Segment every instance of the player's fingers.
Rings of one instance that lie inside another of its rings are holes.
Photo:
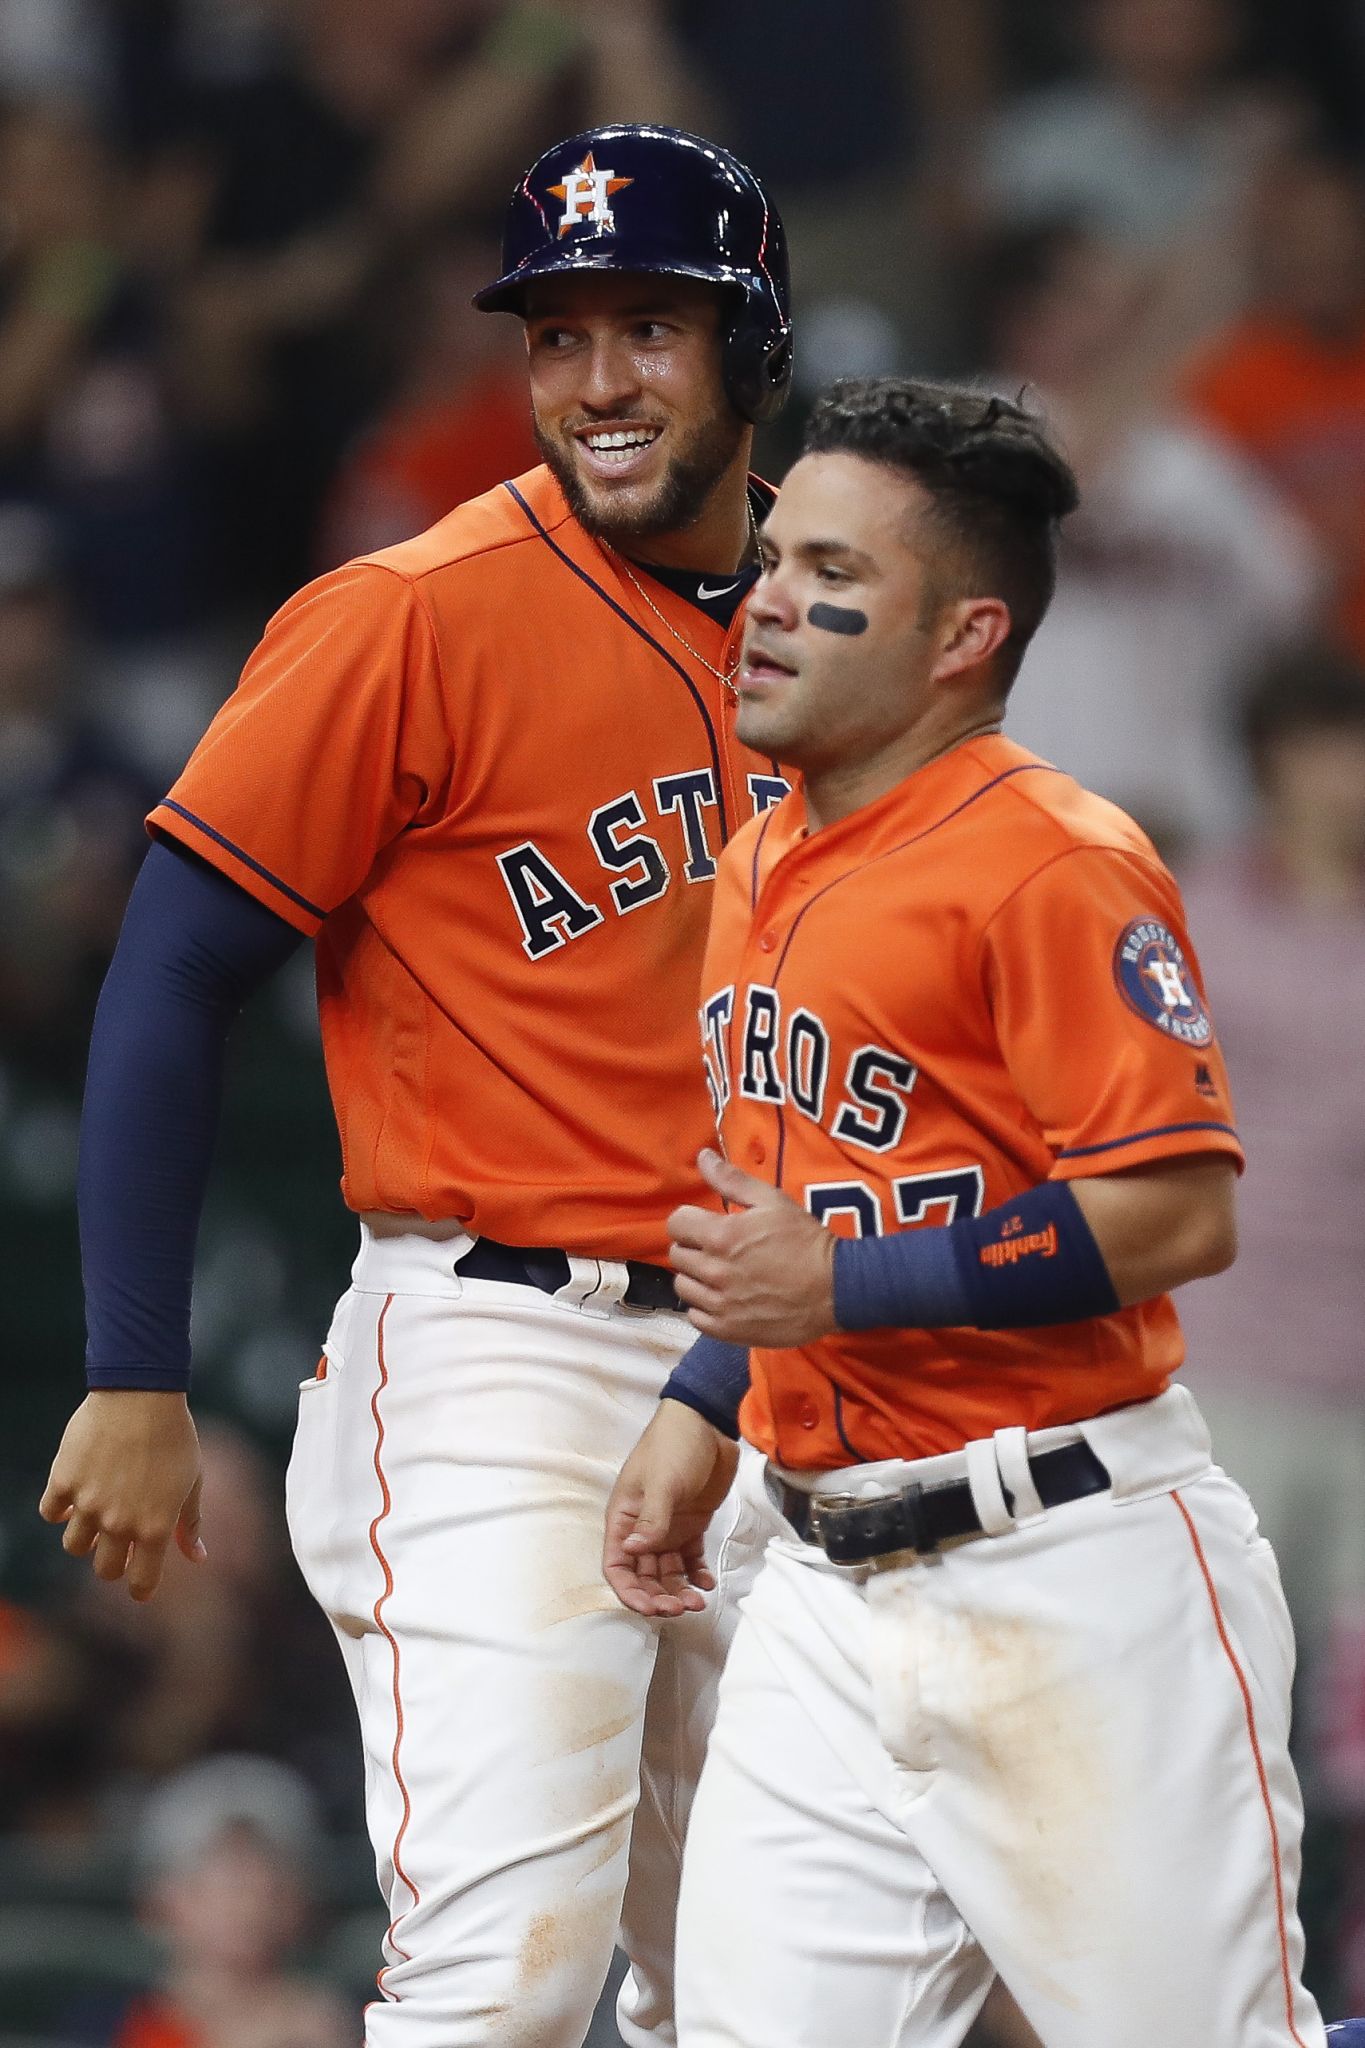
[[[692,1205],[683,1205],[671,1213],[668,1222],[669,1235],[675,1244],[702,1250],[720,1250],[728,1240],[730,1220],[726,1217]]]
[[[732,1333],[729,1321],[716,1305],[711,1308],[689,1304],[687,1312],[689,1321],[701,1334],[732,1342]]]
[[[614,1587],[618,1587],[618,1580],[624,1577],[633,1583],[637,1575],[636,1559],[626,1547],[624,1539],[610,1536],[604,1543],[602,1562],[603,1575]]]
[[[604,1559],[621,1555],[623,1545],[636,1529],[640,1506],[640,1488],[631,1484],[623,1477],[619,1479],[609,1499],[605,1516],[603,1544]]]
[[[604,1566],[605,1577],[621,1604],[633,1612],[649,1618],[668,1618],[673,1613],[682,1611],[680,1604],[661,1592],[653,1570],[641,1573],[638,1559],[625,1563],[609,1563]],[[658,1561],[651,1557],[649,1562],[652,1568]]]
[[[676,1275],[697,1284],[716,1289],[723,1285],[729,1273],[728,1262],[712,1253],[676,1244],[670,1246],[670,1262]]]
[[[134,1546],[128,1566],[128,1590],[133,1599],[141,1603],[151,1599],[160,1585],[166,1560],[167,1538],[140,1540]]]
[[[100,1535],[100,1524],[98,1516],[92,1512],[72,1507],[68,1513],[62,1539],[63,1548],[69,1556],[78,1557],[87,1555],[94,1547]]]
[[[729,1203],[746,1208],[783,1206],[790,1200],[769,1182],[764,1182],[745,1172],[711,1148],[705,1148],[698,1154],[698,1164],[704,1179]]]
[[[689,1590],[685,1595],[658,1592],[649,1598],[647,1606],[643,1609],[652,1619],[663,1620],[674,1619],[689,1611],[702,1611],[705,1603]]]
[[[666,1575],[659,1569],[665,1560],[655,1557],[651,1561],[656,1568],[655,1572],[640,1579],[637,1586],[646,1604],[645,1610],[657,1618],[674,1618],[686,1611],[699,1611],[705,1604],[700,1593],[688,1585],[683,1575]]]
[[[611,1589],[622,1606],[633,1612],[653,1619],[653,1604],[651,1599],[637,1583],[629,1577],[608,1573],[608,1582]]]
[[[679,1603],[679,1611],[701,1611],[704,1605],[700,1590],[691,1582],[682,1552],[670,1551],[661,1556],[659,1579],[660,1597]]]
[[[105,1530],[100,1533],[93,1548],[92,1566],[96,1576],[107,1582],[116,1582],[126,1570],[131,1544],[126,1534],[115,1534]]]
[[[68,1521],[75,1507],[70,1487],[65,1482],[59,1482],[54,1473],[49,1479],[38,1506],[38,1511],[41,1518],[52,1524],[59,1524]]]
[[[200,1534],[201,1515],[202,1479],[197,1477],[178,1518],[175,1535],[177,1544],[184,1556],[191,1562],[203,1562],[208,1555]]]
[[[686,1579],[691,1585],[704,1591],[713,1591],[717,1583],[715,1575],[706,1563],[701,1539],[698,1538],[683,1547],[682,1556]]]
[[[638,1558],[643,1553],[663,1554],[677,1547],[677,1533],[674,1526],[680,1512],[681,1503],[677,1487],[663,1478],[657,1478],[643,1497],[634,1527],[626,1543],[627,1550]]]
[[[712,1315],[721,1315],[725,1306],[724,1298],[718,1289],[685,1275],[679,1275],[674,1285],[679,1298],[688,1309],[696,1308]]]
[[[684,1613],[705,1611],[706,1603],[702,1594],[695,1588],[684,1583],[677,1590],[658,1595],[655,1605],[656,1616],[665,1619],[676,1618]]]
[[[671,1549],[660,1553],[658,1559],[658,1577],[661,1588],[671,1593],[679,1593],[686,1580],[683,1556],[679,1550]]]

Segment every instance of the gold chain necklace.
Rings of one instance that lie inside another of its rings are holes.
[[[629,581],[648,608],[677,642],[733,695],[737,695],[734,677],[738,670],[742,649],[737,651],[728,669],[722,670],[709,661],[673,623],[653,600],[635,573],[628,558],[619,552],[617,557]],[[746,510],[748,522],[748,537],[746,555],[757,548],[757,532],[752,503],[746,490]]]

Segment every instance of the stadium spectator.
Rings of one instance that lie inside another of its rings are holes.
[[[1188,231],[1203,214],[1225,205],[1259,164],[1269,143],[1301,121],[1304,110],[1294,91],[1245,82],[1235,68],[1246,26],[1239,0],[1076,0],[1076,15],[1085,66],[1079,76],[1028,94],[1005,106],[983,140],[978,191],[989,217],[1022,224],[1072,213],[1104,235],[1153,249]]]
[[[506,193],[525,162],[551,137],[613,121],[659,121],[729,139],[713,122],[711,96],[686,58],[664,0],[499,0],[462,10],[483,25],[461,61],[439,72],[403,118],[395,122],[374,195],[383,218],[407,230],[454,218],[473,226],[499,227]],[[741,33],[743,16],[731,9],[731,25]]]
[[[142,1918],[164,1947],[166,1960],[158,1983],[100,2030],[109,2048],[341,2048],[356,2035],[358,2020],[333,1993],[295,1973],[289,1963],[315,1912],[315,1867],[320,1847],[315,1816],[304,1785],[283,1768],[253,1757],[223,1755],[188,1770],[162,1787],[143,1817],[140,1845]],[[81,2014],[87,2031],[97,2015]]]
[[[0,1841],[22,1844],[32,1867],[81,1857],[97,1839],[113,1759],[99,1708],[111,1689],[127,1678],[126,1663],[110,1657],[104,1644],[65,1613],[9,1599],[0,1600]]]
[[[906,361],[943,360],[956,335],[962,184],[978,133],[999,92],[1001,34],[994,0],[844,0],[836,18],[824,0],[698,0],[678,12],[678,34],[714,84],[721,103],[721,134],[779,190],[791,242],[794,287],[802,308],[803,342],[797,365],[811,395],[827,378],[801,360],[823,354],[819,335],[834,325],[851,339],[850,353],[830,374],[888,370]],[[904,336],[904,351],[875,335],[878,316]]]
[[[80,665],[51,525],[30,507],[0,504],[0,1060],[13,1059],[49,1079],[74,1083],[83,1071],[89,1014],[115,941],[128,888],[145,845],[140,822],[154,789],[95,722],[81,695]]]
[[[1230,692],[1254,650],[1298,631],[1311,616],[1321,582],[1316,552],[1307,532],[1252,469],[1162,399],[1143,328],[1163,320],[1150,269],[1132,253],[1071,223],[1008,237],[988,255],[992,357],[1001,389],[1034,388],[1059,426],[1082,480],[1082,505],[1062,533],[1057,596],[1025,659],[1009,715],[1013,735],[1137,816],[1167,849],[1227,838],[1242,815],[1247,789],[1225,737]]]
[[[178,419],[165,354],[166,332],[159,282],[133,256],[136,181],[113,158],[89,117],[71,106],[31,103],[14,106],[0,120],[0,210],[7,231],[0,261],[0,491],[43,503],[59,527],[71,597],[83,630],[110,641],[139,641],[181,631],[199,618],[205,596],[199,554],[199,503],[192,456]]]
[[[1254,300],[1247,313],[1194,361],[1185,384],[1189,400],[1198,415],[1255,463],[1314,526],[1333,569],[1337,624],[1349,648],[1365,660],[1365,187],[1355,169],[1329,157],[1301,154],[1287,160],[1266,184],[1255,241],[1259,274]]]
[[[1210,1422],[1221,1463],[1247,1487],[1277,1557],[1298,1640],[1297,1741],[1307,1798],[1328,1829],[1309,1843],[1313,1912],[1310,1952],[1320,1976],[1335,1978],[1341,2004],[1365,2004],[1365,1337],[1365,1266],[1359,1252],[1359,1218],[1365,1211],[1365,1100],[1358,1080],[1365,1062],[1365,671],[1333,650],[1307,648],[1279,659],[1254,681],[1241,724],[1260,792],[1259,818],[1241,847],[1193,865],[1181,878],[1228,1064],[1248,1163],[1239,1202],[1240,1255],[1232,1272],[1181,1291],[1180,1311],[1188,1343],[1187,1377]]]
[[[1260,797],[1259,814],[1244,843],[1181,874],[1191,925],[1198,932],[1210,1004],[1228,1060],[1248,1163],[1239,1201],[1240,1251],[1234,1269],[1181,1293],[1191,1386],[1207,1410],[1222,1462],[1248,1489],[1276,1551],[1304,1654],[1311,1662],[1341,1602],[1365,1595],[1365,1266],[1359,1251],[1359,1225],[1365,1206],[1365,822],[1365,672],[1330,650],[1307,648],[1278,659],[1255,681],[1242,710],[1242,729]]]
[[[431,525],[459,503],[527,470],[539,459],[531,427],[519,340],[505,325],[480,318],[470,305],[473,292],[490,273],[491,258],[481,242],[448,240],[426,252],[404,289],[389,296],[400,350],[394,399],[363,434],[344,462],[334,484],[317,565],[320,569],[405,539]]]

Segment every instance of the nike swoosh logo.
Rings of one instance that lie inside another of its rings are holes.
[[[703,582],[698,585],[697,594],[698,600],[705,601],[718,598],[728,594],[737,588],[740,579],[736,578],[727,584],[710,588]]]

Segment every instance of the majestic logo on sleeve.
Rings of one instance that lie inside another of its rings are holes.
[[[600,234],[615,231],[614,212],[609,202],[614,195],[634,182],[632,178],[617,177],[610,168],[598,169],[590,151],[579,167],[566,173],[563,182],[548,187],[550,194],[564,202],[564,212],[557,231],[561,238],[579,225],[589,224]]]
[[[1145,919],[1130,923],[1119,936],[1114,955],[1114,976],[1122,997],[1136,1014],[1165,1034],[1185,1044],[1201,1048],[1212,1040],[1212,1024],[1181,948],[1167,926],[1157,920]]]

